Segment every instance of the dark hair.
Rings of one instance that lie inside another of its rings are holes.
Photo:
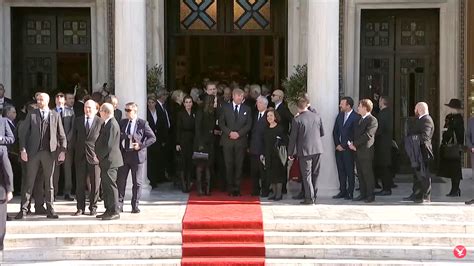
[[[265,118],[267,118],[269,112],[272,112],[273,113],[275,117],[275,121],[276,123],[280,123],[281,119],[281,118],[278,112],[272,107],[268,108],[267,107]],[[268,123],[268,120],[267,121]]]
[[[16,110],[14,106],[8,104],[3,108],[2,112],[2,116],[4,117],[8,116],[6,115],[13,110]]]
[[[341,100],[341,101],[344,100],[346,101],[346,105],[347,103],[352,109],[354,105],[354,101],[351,97],[347,96],[344,96],[346,97],[342,97]]]
[[[382,103],[386,106],[389,106],[390,104],[390,98],[387,96],[380,96],[379,98],[379,102],[384,102]]]
[[[204,98],[203,105],[203,112],[209,114],[214,113],[215,109],[214,106],[214,102],[215,96],[213,95],[208,95]]]
[[[366,108],[367,112],[371,112],[373,108],[373,104],[371,100],[369,99],[363,99],[359,101],[359,103],[361,106]]]
[[[183,101],[182,105],[184,106],[185,101],[187,100],[191,100],[191,101],[193,104],[194,106],[194,103],[193,98],[189,95],[187,95],[183,97]]]

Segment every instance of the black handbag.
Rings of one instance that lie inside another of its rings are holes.
[[[442,145],[441,147],[442,157],[443,159],[452,160],[460,160],[462,155],[462,149],[461,145],[458,144],[457,139],[455,132],[454,130],[453,132],[453,136],[448,143]]]

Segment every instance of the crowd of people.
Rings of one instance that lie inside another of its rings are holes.
[[[132,177],[132,213],[138,213],[143,181],[148,177],[153,188],[162,182],[171,181],[185,193],[195,187],[199,195],[210,195],[214,189],[221,189],[233,197],[241,196],[242,178],[247,171],[252,181],[252,195],[266,197],[271,200],[280,201],[286,192],[289,162],[298,165],[302,182],[301,193],[292,198],[302,200],[300,204],[315,204],[317,196],[317,182],[321,161],[323,150],[322,138],[325,134],[322,118],[304,93],[295,101],[296,115],[289,110],[283,90],[271,91],[268,87],[254,84],[241,87],[235,83],[228,85],[207,80],[203,89],[193,88],[188,95],[178,89],[170,93],[162,88],[148,95],[145,119],[138,118],[139,105],[133,102],[125,103],[124,115],[118,108],[118,97],[97,92],[90,95],[85,91],[70,93],[56,93],[53,105],[47,93],[37,92],[33,101],[26,104],[17,112],[13,102],[4,96],[5,88],[0,83],[0,106],[4,114],[0,121],[0,154],[3,166],[0,195],[7,203],[12,197],[13,188],[21,197],[20,212],[13,218],[24,219],[31,211],[31,200],[34,199],[34,213],[53,219],[59,218],[54,209],[54,201],[62,195],[64,200],[77,201],[75,216],[86,215],[86,197],[89,196],[88,214],[104,220],[119,219],[122,212],[128,174]],[[336,117],[332,134],[340,186],[340,192],[332,198],[358,201],[373,202],[376,196],[388,196],[395,185],[393,180],[396,170],[393,156],[393,116],[389,98],[382,96],[374,100],[360,99],[356,111],[352,97],[344,97],[339,101],[340,112]],[[430,201],[431,189],[430,163],[434,160],[432,141],[435,128],[426,103],[419,101],[414,108],[415,118],[409,121],[404,146],[414,172],[413,194],[405,199],[420,203]],[[443,129],[439,161],[443,163],[439,175],[451,178],[452,188],[447,196],[460,196],[461,165],[462,149],[465,140],[470,153],[474,153],[474,120],[470,118],[465,139],[460,100],[453,99],[446,105],[451,109]],[[106,212],[97,216],[97,203],[103,199]],[[354,197],[356,176],[359,182],[360,196]],[[375,192],[379,178],[382,182],[381,191]],[[0,204],[6,213],[6,204]],[[465,204],[474,204],[473,199]]]

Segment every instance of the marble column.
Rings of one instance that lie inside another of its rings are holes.
[[[308,28],[308,92],[310,99],[311,105],[316,108],[322,117],[324,127],[325,135],[323,139],[324,152],[321,159],[322,161],[318,184],[318,196],[326,197],[337,194],[339,185],[335,157],[335,148],[332,137],[332,132],[335,119],[338,113],[338,96],[339,92],[338,83],[338,43],[339,21],[339,0],[310,0],[308,4],[308,25],[312,25]]]
[[[164,48],[165,16],[165,0],[147,0],[147,64],[149,68],[155,65],[162,65],[164,68],[164,55],[165,53]]]
[[[124,106],[127,102],[134,102],[138,104],[138,114],[140,118],[146,119],[146,102],[147,98],[146,89],[146,0],[115,0],[115,93],[119,100],[120,105],[119,108],[123,110]],[[145,198],[149,193],[151,189],[148,179],[144,178],[143,197]],[[129,181],[127,184],[127,194],[131,193],[131,176],[129,176]]]

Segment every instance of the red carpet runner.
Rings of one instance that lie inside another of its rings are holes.
[[[213,192],[211,196],[205,196],[199,197],[194,191],[189,198],[187,208],[183,219],[183,223],[182,239],[183,243],[182,253],[182,265],[261,265],[265,265],[265,253],[263,223],[259,197],[244,196],[233,198],[224,193],[218,192]],[[243,195],[249,195],[250,191],[243,191]]]

